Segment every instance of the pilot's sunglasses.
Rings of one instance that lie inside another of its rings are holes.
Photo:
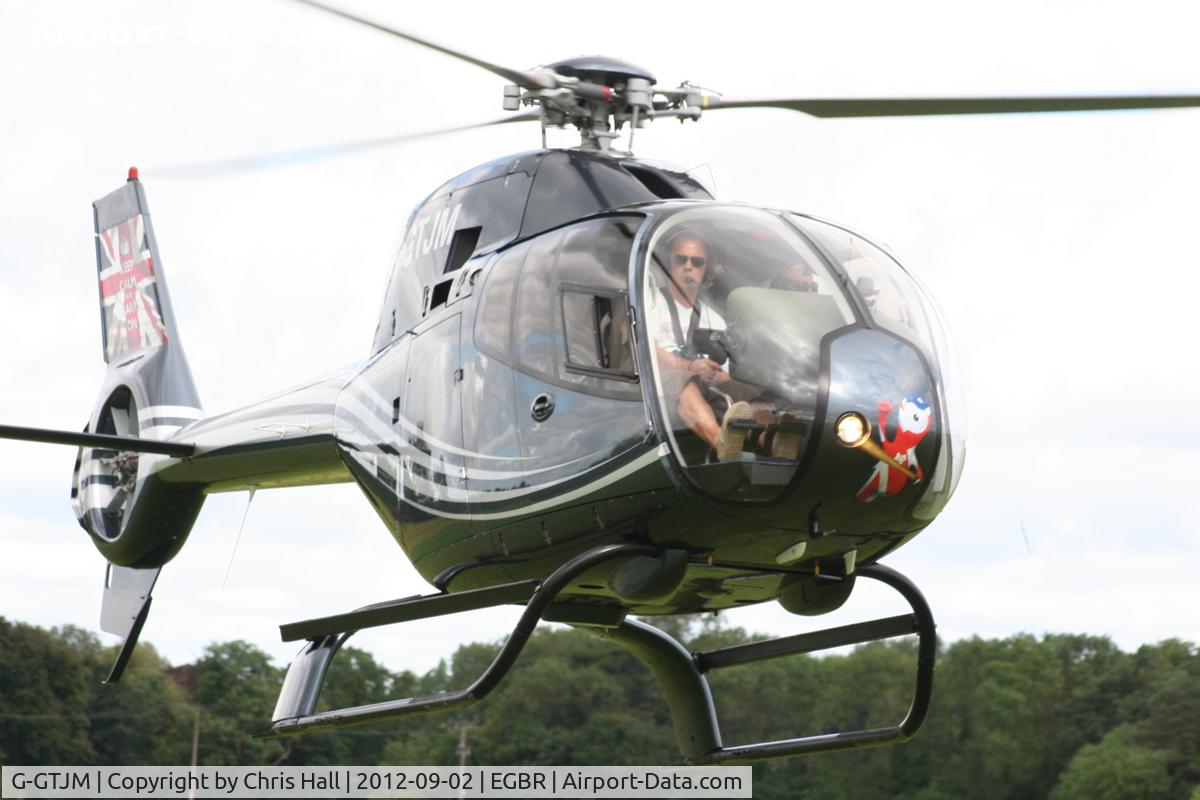
[[[686,265],[690,259],[693,266],[698,269],[702,269],[706,267],[707,261],[706,257],[695,256],[688,256],[681,254],[673,254],[674,266],[681,267]]]

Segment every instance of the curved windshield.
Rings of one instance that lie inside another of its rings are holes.
[[[822,339],[830,332],[854,322],[854,314],[823,260],[796,230],[775,214],[751,208],[707,206],[678,212],[661,223],[649,239],[643,288],[646,325],[654,355],[653,366],[659,402],[676,453],[693,479],[707,491],[731,499],[766,500],[777,496],[792,479],[813,433],[820,379]]]
[[[943,446],[935,470],[921,499],[914,509],[914,515],[921,519],[932,519],[944,506],[955,489],[963,465],[965,424],[958,359],[943,319],[929,295],[914,277],[886,252],[853,232],[812,218],[793,214],[789,217],[817,242],[846,274],[849,283],[859,295],[874,324],[918,345],[937,377]],[[954,408],[956,416],[951,426],[949,408]]]
[[[807,233],[811,234],[844,271],[863,301],[875,323],[907,339],[914,340],[927,350],[932,346],[929,320],[920,298],[916,284],[892,258],[874,244],[846,230],[809,218],[792,215]]]

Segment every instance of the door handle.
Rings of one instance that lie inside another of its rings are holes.
[[[543,392],[536,396],[530,408],[531,417],[537,422],[544,422],[551,416],[555,408],[555,404],[553,396],[549,393]]]

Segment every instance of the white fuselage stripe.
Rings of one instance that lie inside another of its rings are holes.
[[[201,408],[183,406],[165,405],[144,407],[138,410],[139,420],[168,417],[196,420],[202,418],[203,414]]]
[[[467,520],[472,519],[485,521],[506,519],[527,515],[567,504],[618,481],[659,460],[656,451],[649,451],[628,464],[585,485],[564,494],[514,510],[477,514],[465,514],[440,511],[417,503],[406,497],[403,501],[434,516],[451,519]]]
[[[378,438],[373,441],[366,438],[359,440],[341,434],[343,439],[365,449],[377,450],[384,445],[390,446],[425,467],[437,470],[456,477],[462,477],[459,471],[463,465],[453,464],[451,469],[443,469],[432,463],[431,456],[401,438],[400,434],[381,419],[376,410],[369,408],[353,395],[346,394],[339,400],[339,409],[351,418],[342,421],[355,423],[355,433],[372,434]],[[467,477],[482,480],[520,480],[536,475],[559,470],[585,460],[581,458],[560,464],[528,470],[494,470],[465,466]],[[422,435],[422,439],[427,442],[436,441]],[[358,426],[364,426],[369,430],[363,431]]]
[[[503,461],[530,461],[539,458],[534,456],[498,456],[462,449],[431,436],[401,414],[397,423],[428,444],[450,453],[480,460]],[[365,382],[360,384],[352,384],[354,388],[362,392],[364,399],[378,404],[374,416],[378,418],[385,418],[392,413],[385,400]],[[586,460],[586,456],[544,468],[505,474],[528,475],[562,468]],[[355,399],[352,391],[347,390],[338,403],[344,403]]]

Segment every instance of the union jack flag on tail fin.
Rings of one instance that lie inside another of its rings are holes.
[[[102,320],[106,363],[152,346],[163,346],[167,341],[156,282],[155,260],[151,252],[147,232],[147,218],[138,212],[134,217],[97,232],[97,247]]]
[[[200,405],[188,364],[182,350],[145,192],[133,169],[126,183],[93,204],[99,298],[100,302],[103,355],[109,367],[100,402],[119,384],[129,388],[143,418],[137,435],[152,438],[166,438],[184,422],[200,417]]]

